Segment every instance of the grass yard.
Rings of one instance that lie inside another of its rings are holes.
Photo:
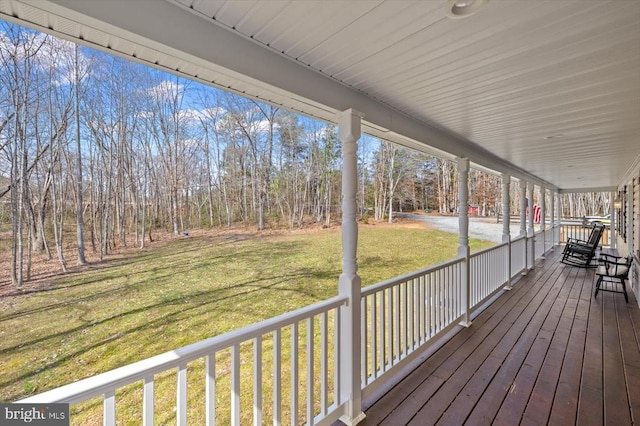
[[[67,275],[49,278],[45,286],[32,293],[0,296],[0,401],[12,401],[90,376],[253,323],[335,296],[341,267],[341,237],[339,228],[301,232],[262,234],[242,232],[195,233],[188,238],[172,240],[148,249]],[[365,286],[453,258],[457,248],[457,235],[427,229],[419,224],[406,223],[399,225],[360,226],[359,271]],[[85,424],[100,424],[100,404],[84,404],[73,421]],[[169,379],[165,385],[159,379],[156,389],[156,400],[174,402]],[[137,414],[127,414],[125,406],[117,415],[126,424],[136,418]],[[471,240],[472,252],[494,244],[489,242]],[[159,422],[174,423],[170,413]]]

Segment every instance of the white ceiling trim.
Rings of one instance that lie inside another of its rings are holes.
[[[617,191],[617,187],[613,186],[609,186],[608,187],[604,187],[582,188],[564,188],[557,191],[561,194],[578,193],[587,193],[610,192]]]

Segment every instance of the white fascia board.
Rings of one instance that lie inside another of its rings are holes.
[[[615,191],[618,189],[612,185],[607,187],[601,187],[579,188],[566,188],[558,190],[559,194],[580,193],[589,193],[608,192]]]
[[[316,110],[310,112],[315,116],[336,122],[336,113],[352,108],[364,113],[364,124],[369,123],[380,130],[370,133],[377,137],[405,145],[408,139],[427,146],[423,150],[428,152],[431,147],[455,157],[466,157],[478,165],[550,188],[555,186],[531,174],[460,137],[430,124],[419,121],[369,97],[362,93],[298,63],[271,49],[168,1],[143,1],[119,0],[97,1],[59,0],[20,0],[33,7],[115,35],[131,42],[157,50],[206,68],[254,87],[304,102]],[[333,110],[334,117],[329,116],[327,109]]]
[[[627,171],[625,172],[624,176],[617,187],[621,187],[625,185],[632,181],[640,172],[640,154],[634,161]]]

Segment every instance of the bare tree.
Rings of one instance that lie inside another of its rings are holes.
[[[78,58],[79,57],[78,46],[76,43],[74,51],[74,66],[75,88],[74,94],[75,106],[74,116],[75,118],[75,127],[76,151],[77,159],[76,170],[77,174],[76,179],[76,218],[77,250],[77,264],[82,265],[86,265],[84,238],[84,217],[83,213],[84,209],[83,196],[83,174],[82,147],[80,133],[80,90],[82,75]]]
[[[35,58],[39,51],[48,39],[33,32],[24,32],[12,25],[2,25],[0,33],[0,62],[3,70],[0,77],[9,95],[12,121],[3,125],[9,135],[8,140],[4,147],[10,162],[10,180],[12,235],[12,253],[11,272],[12,284],[17,287],[22,287],[24,280],[25,231],[31,238],[31,224],[27,221],[31,218],[28,214],[32,210],[25,208],[30,205],[29,178],[35,164],[28,166],[31,149],[31,133],[33,126],[32,112],[37,109],[37,103],[41,94],[37,85],[37,64]],[[27,249],[27,255],[31,256],[31,251]],[[41,153],[36,153],[36,158],[40,157]],[[26,242],[30,245],[30,238]]]
[[[167,186],[170,209],[170,214],[173,234],[177,235],[180,230],[180,219],[181,215],[179,203],[179,192],[185,181],[182,172],[186,164],[187,145],[186,124],[186,118],[183,113],[183,104],[188,84],[186,80],[176,77],[172,80],[165,79],[160,74],[150,73],[150,81],[156,84],[147,91],[148,105],[150,109],[147,119],[149,129],[157,150],[163,168]]]
[[[278,108],[271,106],[265,106],[254,101],[243,100],[238,96],[229,94],[227,98],[227,106],[229,114],[235,125],[238,133],[244,137],[248,145],[251,162],[251,178],[252,204],[256,213],[258,230],[265,230],[265,213],[268,201],[268,193],[270,188],[274,137],[274,127]]]
[[[292,229],[296,226],[301,228],[303,224],[304,206],[308,192],[308,176],[303,170],[306,151],[308,147],[303,139],[304,129],[293,113],[284,112],[277,117],[279,140],[277,150],[279,154],[274,187],[274,197],[282,218],[286,218],[289,228]]]

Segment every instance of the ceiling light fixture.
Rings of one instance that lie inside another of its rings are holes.
[[[621,209],[622,207],[622,199],[619,191],[618,193],[617,191],[616,196],[613,202],[613,205],[615,209]]]
[[[447,15],[449,18],[456,19],[464,18],[470,16],[474,14],[485,4],[490,0],[448,0],[447,7]]]

